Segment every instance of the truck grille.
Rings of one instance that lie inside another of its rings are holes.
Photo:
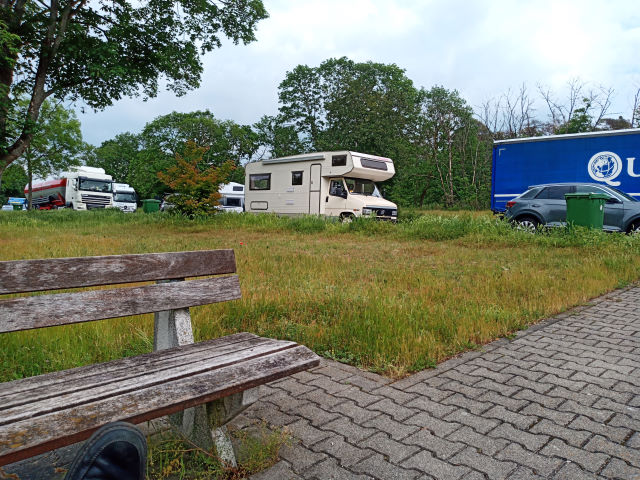
[[[91,206],[98,207],[103,207],[109,205],[111,201],[110,197],[97,195],[86,194],[82,194],[81,197],[82,202],[87,204],[89,208]]]

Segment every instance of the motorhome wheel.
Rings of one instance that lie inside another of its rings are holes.
[[[342,213],[339,218],[340,218],[341,223],[351,223],[353,220],[353,214],[347,213]]]

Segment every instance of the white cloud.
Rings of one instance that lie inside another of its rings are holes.
[[[415,85],[429,87],[435,84],[457,89],[474,107],[486,98],[497,96],[526,82],[532,92],[537,83],[544,83],[560,93],[569,79],[578,77],[595,85],[601,84],[616,89],[615,110],[626,116],[632,94],[640,85],[640,69],[636,58],[640,47],[640,14],[635,1],[617,0],[606,2],[595,0],[487,0],[483,1],[461,0],[440,1],[378,0],[265,0],[271,18],[260,23],[257,32],[258,41],[247,46],[227,44],[203,58],[205,67],[201,88],[179,99],[167,91],[145,103],[138,99],[121,101],[101,113],[80,115],[86,140],[97,144],[123,131],[139,132],[147,121],[174,110],[189,111],[209,108],[216,116],[251,124],[265,114],[277,112],[277,87],[287,72],[299,64],[316,65],[327,58],[346,56],[354,60],[394,63],[405,69]]]

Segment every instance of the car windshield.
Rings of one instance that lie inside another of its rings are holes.
[[[634,202],[638,202],[639,201],[635,198],[623,192],[618,189],[611,187],[607,187],[609,188],[625,199],[625,200]]]
[[[79,188],[80,190],[97,192],[108,193],[112,191],[112,182],[107,180],[100,180],[85,178],[80,178],[79,183]]]
[[[118,202],[133,203],[136,201],[135,195],[132,193],[118,193],[114,195],[114,201]]]
[[[381,195],[378,190],[376,185],[373,181],[369,180],[353,178],[344,178],[347,187],[350,194],[374,196],[381,198]]]

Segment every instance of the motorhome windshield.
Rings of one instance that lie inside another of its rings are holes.
[[[136,201],[135,194],[131,193],[117,193],[115,194],[114,195],[114,201],[118,202],[129,203],[135,203]]]
[[[225,206],[232,207],[240,207],[242,206],[240,198],[233,198],[227,197],[222,199],[221,200],[221,204]]]
[[[100,180],[81,177],[79,179],[79,188],[80,190],[97,192],[108,193],[112,191],[112,182],[108,180]]]
[[[345,178],[345,182],[347,186],[348,190],[350,194],[363,195],[372,196],[381,198],[382,196],[378,190],[376,185],[373,181],[369,180],[354,178]]]

